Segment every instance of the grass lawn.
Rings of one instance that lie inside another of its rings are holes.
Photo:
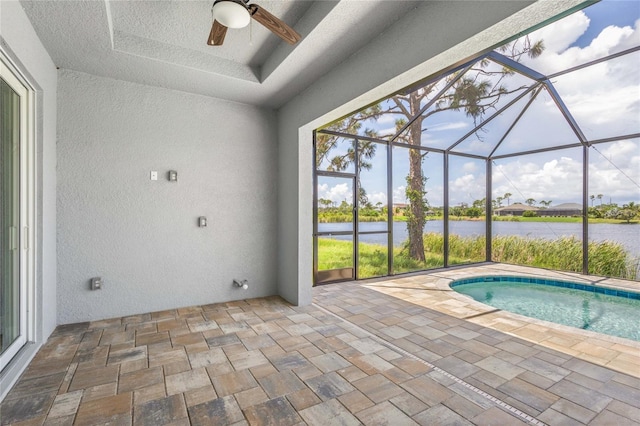
[[[497,236],[492,239],[493,261],[552,269],[561,271],[582,272],[582,241],[576,238],[564,237],[553,240],[537,239],[515,236]],[[630,279],[638,279],[640,270],[640,259],[631,257],[619,243],[605,242],[589,242],[589,274]],[[424,235],[424,241],[426,262],[420,262],[410,258],[406,247],[393,247],[393,269],[395,274],[444,267],[443,234],[429,233]],[[352,242],[326,238],[319,238],[318,258],[319,270],[328,270],[354,266]],[[451,234],[449,242],[449,265],[481,262],[485,260],[485,237],[462,237]],[[358,248],[359,254],[358,278],[367,278],[388,275],[387,247],[383,245],[360,243]]]

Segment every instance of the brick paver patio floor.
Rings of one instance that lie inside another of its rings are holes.
[[[364,283],[343,283],[314,288],[314,305],[296,308],[277,297],[213,304],[58,327],[0,406],[1,424],[38,425],[226,425],[360,425],[457,425],[578,424],[611,425],[640,424],[640,377],[632,343],[629,347],[629,363],[608,367],[477,322],[451,315],[393,295]],[[416,277],[406,278],[415,284]]]

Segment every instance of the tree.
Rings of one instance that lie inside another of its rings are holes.
[[[503,197],[498,196],[497,198],[496,196],[496,200],[495,200],[498,207],[498,208],[502,206]]]
[[[465,211],[465,209],[463,207],[459,206],[455,206],[450,209],[451,215],[458,217],[462,217]]]
[[[507,200],[507,204],[509,207],[510,203],[510,198],[512,195],[512,194],[507,192],[503,195],[503,199],[506,199]]]
[[[525,200],[525,203],[530,206],[534,206],[532,205],[535,204],[536,200],[532,198],[527,198],[529,199]]]
[[[370,161],[375,155],[377,145],[370,141],[359,140],[356,151],[355,141],[338,136],[319,133],[316,138],[316,168],[320,168],[325,164],[324,168],[328,171],[342,172],[346,170],[357,161],[358,169],[358,180],[357,185],[358,189],[357,198],[359,205],[364,206],[368,203],[368,198],[365,190],[360,183],[359,177],[361,170],[370,170],[372,166]],[[381,113],[379,106],[373,106],[359,112],[327,128],[331,130],[337,130],[344,133],[358,134],[363,122],[369,119],[379,117]],[[369,136],[376,136],[376,132],[365,128],[364,135]]]
[[[603,194],[599,194],[595,197],[599,200],[600,200],[600,205],[602,205],[602,202]]]
[[[323,199],[321,198],[318,200],[319,204],[320,204],[326,209],[332,205],[333,203],[333,201],[329,199]]]
[[[624,220],[628,223],[637,216],[640,206],[635,204],[634,202],[632,202],[623,205],[622,209],[617,212],[617,218]]]
[[[343,213],[349,213],[352,209],[352,204],[349,203],[345,200],[343,200],[340,205],[339,208],[339,210]]]
[[[593,208],[593,204],[595,199],[595,195],[591,194],[593,195],[590,195],[591,205]]]
[[[474,200],[471,207],[483,209],[485,208],[486,198],[484,198],[480,200]]]
[[[429,83],[421,87],[396,94],[382,102],[359,112],[330,126],[329,129],[356,135],[365,120],[378,118],[386,114],[392,114],[396,117],[394,130],[391,134],[381,135],[371,129],[364,129],[365,135],[381,138],[397,135],[395,140],[410,146],[421,147],[422,133],[429,129],[423,126],[427,118],[443,111],[463,111],[476,125],[488,112],[496,110],[501,97],[525,90],[526,86],[514,87],[505,87],[504,78],[516,72],[504,66],[498,70],[491,68],[489,60],[483,59],[474,64],[468,72],[461,76],[462,70],[451,74],[443,80],[452,86],[437,99],[433,99],[441,89],[441,80]],[[417,261],[425,261],[423,235],[428,207],[425,186],[427,179],[421,167],[428,152],[416,149],[409,149],[409,169],[405,194],[409,204],[406,210],[409,256]],[[540,55],[544,49],[542,41],[533,42],[526,36],[514,42],[500,47],[500,53],[517,61],[524,55],[534,58]],[[359,150],[357,160],[354,152],[339,155],[337,159],[330,159],[329,164],[337,169],[358,160],[359,171],[368,164],[366,160],[372,158],[375,153],[375,144],[371,142],[361,142],[366,149]],[[326,160],[336,138],[331,136],[318,134],[316,149],[317,165]],[[431,108],[424,109],[422,105],[435,100]],[[358,193],[358,201],[362,198],[363,194]],[[324,135],[324,140],[318,141]]]
[[[548,208],[552,202],[551,200],[548,201],[542,200],[538,202],[540,203],[539,204],[545,207],[546,208]]]
[[[477,218],[481,216],[483,214],[484,210],[483,208],[477,207],[473,207],[467,208],[465,213],[468,217]]]

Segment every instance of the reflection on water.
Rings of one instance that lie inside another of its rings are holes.
[[[583,324],[582,329],[588,329],[591,321],[590,318],[589,301],[585,299],[582,304],[582,309],[583,309],[582,313],[583,319]]]
[[[485,297],[485,301],[490,304],[493,298],[493,292],[489,291],[487,291]]]

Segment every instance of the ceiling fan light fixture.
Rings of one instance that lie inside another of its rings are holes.
[[[213,6],[213,18],[228,28],[242,28],[247,26],[250,22],[251,16],[248,10],[240,4],[229,0],[222,0],[216,2]]]

